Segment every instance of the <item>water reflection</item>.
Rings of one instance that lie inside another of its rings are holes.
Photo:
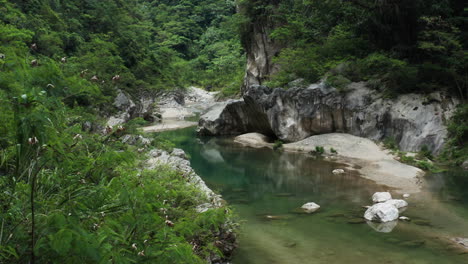
[[[314,158],[303,154],[274,152],[268,149],[256,149],[244,148],[233,143],[230,139],[210,138],[196,140],[193,130],[182,130],[163,134],[169,138],[176,139],[177,146],[185,150],[191,157],[192,166],[211,188],[219,192],[236,210],[243,222],[239,251],[234,260],[234,264],[263,263],[441,263],[468,263],[468,255],[462,255],[459,247],[454,246],[450,239],[454,237],[468,237],[468,216],[467,203],[468,178],[466,174],[457,176],[442,174],[428,176],[423,192],[412,195],[408,200],[410,205],[404,215],[410,218],[410,222],[401,221],[382,224],[368,223],[361,218],[365,210],[362,206],[371,204],[370,198],[374,192],[388,189],[347,170],[346,174],[334,175],[331,170],[343,167],[342,165]],[[310,215],[299,214],[294,210],[307,202],[317,202],[321,207],[319,211]]]

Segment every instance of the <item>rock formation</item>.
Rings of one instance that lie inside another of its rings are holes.
[[[295,142],[314,135],[336,132],[346,133],[375,140],[383,140],[387,138],[393,138],[401,150],[418,152],[424,145],[435,154],[441,153],[447,134],[445,123],[451,116],[457,104],[457,100],[440,92],[431,94],[427,96],[415,94],[404,94],[394,99],[386,98],[376,90],[369,89],[364,82],[350,84],[345,92],[341,92],[322,83],[310,85],[306,88],[292,88],[287,90],[279,88],[273,89],[265,86],[255,85],[250,86],[245,92],[242,100],[233,100],[217,104],[206,114],[202,117],[199,123],[199,133],[206,135],[236,135],[253,132],[257,132],[269,136],[273,136],[285,142]]]

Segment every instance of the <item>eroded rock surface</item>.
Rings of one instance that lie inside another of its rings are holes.
[[[244,94],[243,100],[229,101],[218,105],[201,118],[199,125],[200,134],[213,135],[235,135],[253,132],[257,132],[268,135],[272,135],[286,142],[295,142],[314,135],[336,132],[346,133],[375,140],[382,140],[386,138],[394,138],[401,150],[408,151],[419,151],[423,146],[427,146],[434,154],[438,154],[442,149],[447,133],[445,123],[452,115],[458,101],[441,93],[435,93],[428,96],[413,94],[400,95],[397,99],[386,99],[379,93],[366,87],[365,82],[349,84],[346,93],[342,93],[331,87],[327,87],[324,83],[310,85],[306,88],[297,87],[286,90],[278,88],[274,89],[258,85],[250,85]]]
[[[364,215],[364,218],[369,221],[383,222],[383,223],[397,220],[399,216],[399,212],[397,208],[394,206],[390,204],[384,203],[378,203],[368,208]]]

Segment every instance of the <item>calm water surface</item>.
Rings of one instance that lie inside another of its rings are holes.
[[[424,181],[423,192],[411,196],[408,200],[410,207],[400,215],[409,216],[413,221],[407,222],[400,221],[393,225],[380,225],[367,223],[361,219],[365,209],[361,207],[370,204],[370,198],[374,192],[390,189],[352,174],[334,175],[330,172],[336,168],[340,168],[340,164],[319,160],[303,154],[281,153],[266,149],[257,149],[245,148],[235,144],[230,139],[214,138],[197,138],[193,128],[164,133],[159,135],[170,140],[190,154],[192,166],[211,188],[222,195],[235,210],[242,224],[239,246],[233,264],[313,263],[468,263],[468,255],[448,240],[453,237],[468,237],[468,175],[462,171],[427,176]],[[312,201],[321,205],[321,209],[315,214],[307,215],[295,213],[295,209],[307,202]],[[272,216],[278,220],[268,220],[266,215]],[[394,198],[402,198],[397,193]]]

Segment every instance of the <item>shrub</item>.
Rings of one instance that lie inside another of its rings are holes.
[[[398,150],[398,145],[394,137],[386,137],[383,141],[384,146],[388,149],[393,150]]]
[[[283,146],[283,142],[281,140],[277,140],[274,142],[273,149],[276,150],[280,150]]]
[[[320,155],[324,154],[325,152],[325,151],[324,147],[320,146],[316,146],[315,148],[315,152]]]

